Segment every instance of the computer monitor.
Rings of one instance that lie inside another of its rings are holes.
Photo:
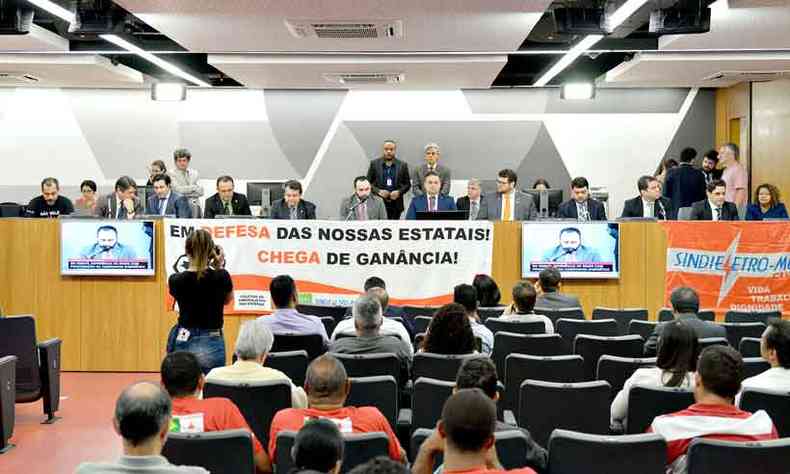
[[[538,211],[539,218],[552,218],[557,216],[559,207],[563,199],[563,193],[561,189],[549,189],[543,190],[525,189],[524,192],[532,196]]]
[[[442,211],[416,211],[416,220],[468,220],[468,211],[458,210],[446,210]]]
[[[135,189],[137,189],[137,196],[140,200],[144,208],[145,207],[148,197],[154,194],[155,192],[152,185],[145,185],[143,186],[139,186]]]
[[[265,182],[258,181],[254,182],[247,182],[247,198],[250,205],[257,206],[268,204],[270,205],[276,201],[284,197],[284,181],[269,181]],[[264,193],[269,199],[262,199]]]

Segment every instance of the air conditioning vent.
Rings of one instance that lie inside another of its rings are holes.
[[[40,82],[40,78],[28,73],[6,72],[0,72],[0,85],[16,85],[20,84],[25,85],[35,84]]]
[[[403,35],[402,20],[334,21],[316,20],[300,20],[286,19],[285,24],[292,35],[297,38],[340,39],[401,39]]]
[[[375,85],[398,84],[403,82],[405,78],[404,73],[325,73],[321,75],[325,80],[336,84],[351,85],[366,85],[371,84]]]
[[[703,78],[703,81],[733,80],[739,82],[763,82],[776,80],[790,77],[790,70],[781,70],[777,71],[721,71]]]

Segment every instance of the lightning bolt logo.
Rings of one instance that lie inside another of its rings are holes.
[[[720,288],[717,305],[720,307],[722,302],[728,295],[734,286],[739,276],[737,272],[732,270],[732,261],[736,254],[741,234],[739,231],[724,254],[724,262],[722,266],[724,271]]]

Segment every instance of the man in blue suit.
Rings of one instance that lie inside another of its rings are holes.
[[[191,206],[189,202],[185,197],[171,189],[171,179],[169,175],[165,174],[158,174],[153,179],[153,185],[154,193],[147,198],[145,214],[156,215],[164,215],[175,216],[179,218],[191,218],[193,215]]]
[[[438,174],[434,172],[427,172],[423,179],[423,187],[425,194],[413,198],[408,209],[406,217],[407,220],[415,220],[418,212],[428,211],[430,212],[452,210],[456,210],[456,204],[452,197],[440,194],[440,190],[442,185],[441,180]]]

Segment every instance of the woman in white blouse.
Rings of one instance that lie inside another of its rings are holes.
[[[694,374],[699,353],[699,343],[695,333],[689,325],[680,320],[676,320],[665,323],[658,342],[656,367],[639,368],[626,382],[615,398],[611,406],[611,424],[614,429],[621,429],[625,427],[627,422],[628,400],[631,387],[636,385],[652,387],[673,387],[693,389],[695,382]]]

